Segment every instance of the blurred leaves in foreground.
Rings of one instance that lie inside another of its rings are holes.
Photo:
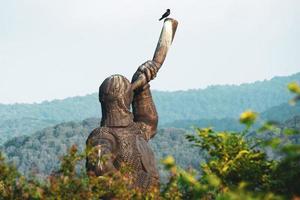
[[[256,113],[251,110],[248,110],[244,112],[240,115],[240,119],[239,119],[241,123],[248,125],[246,126],[251,126],[255,121],[257,117],[257,113]]]
[[[297,95],[292,99],[290,100],[290,104],[295,105],[298,100],[299,102],[300,98],[300,87],[298,83],[296,82],[292,82],[288,84],[288,88],[290,91],[291,92]]]

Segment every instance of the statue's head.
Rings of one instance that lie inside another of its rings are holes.
[[[112,75],[104,80],[99,89],[99,100],[101,104],[102,110],[102,115],[101,126],[116,127],[125,127],[129,125],[133,120],[133,116],[130,110],[130,106],[132,102],[133,96],[133,92],[131,88],[131,84],[127,78],[121,75]]]

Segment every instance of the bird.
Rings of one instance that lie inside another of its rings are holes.
[[[170,9],[167,9],[166,11],[159,20],[160,21],[165,18],[169,16],[170,14]]]

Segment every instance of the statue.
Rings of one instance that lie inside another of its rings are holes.
[[[102,113],[101,127],[95,129],[88,138],[87,144],[91,146],[99,145],[103,154],[111,154],[111,158],[104,163],[106,164],[98,163],[91,164],[88,158],[87,165],[87,170],[92,171],[97,175],[101,175],[111,171],[116,171],[124,163],[128,165],[134,172],[132,178],[134,187],[145,188],[158,185],[159,179],[158,173],[156,167],[154,155],[147,142],[155,135],[157,127],[158,117],[148,84],[133,93],[130,82],[124,76],[118,75],[112,75],[106,79],[101,85],[99,91],[99,99],[101,103]],[[136,80],[138,76],[142,73],[147,76],[147,81],[151,80],[156,76],[157,68],[153,61],[148,61],[139,67],[137,71],[133,76],[132,81]],[[133,113],[130,112],[130,108],[131,102],[133,107]]]
[[[93,174],[99,176],[117,171],[123,166],[129,167],[132,184],[128,187],[133,188],[138,188],[145,191],[153,187],[158,189],[159,185],[159,175],[156,166],[154,154],[147,142],[156,135],[158,117],[154,103],[151,94],[149,81],[155,78],[166,56],[169,47],[173,39],[177,26],[177,21],[169,18],[167,18],[164,23],[160,38],[154,56],[153,60],[146,62],[139,67],[133,76],[130,84],[128,79],[121,75],[112,75],[104,80],[99,89],[99,100],[101,104],[102,112],[101,127],[94,129],[88,138],[86,144],[90,147],[96,148],[96,161],[92,155],[87,157],[86,167],[89,174]],[[103,156],[107,156],[104,163],[102,160]],[[130,108],[132,104],[132,113]]]

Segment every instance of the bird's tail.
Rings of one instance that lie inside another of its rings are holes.
[[[165,17],[162,17],[158,20],[160,21]]]

